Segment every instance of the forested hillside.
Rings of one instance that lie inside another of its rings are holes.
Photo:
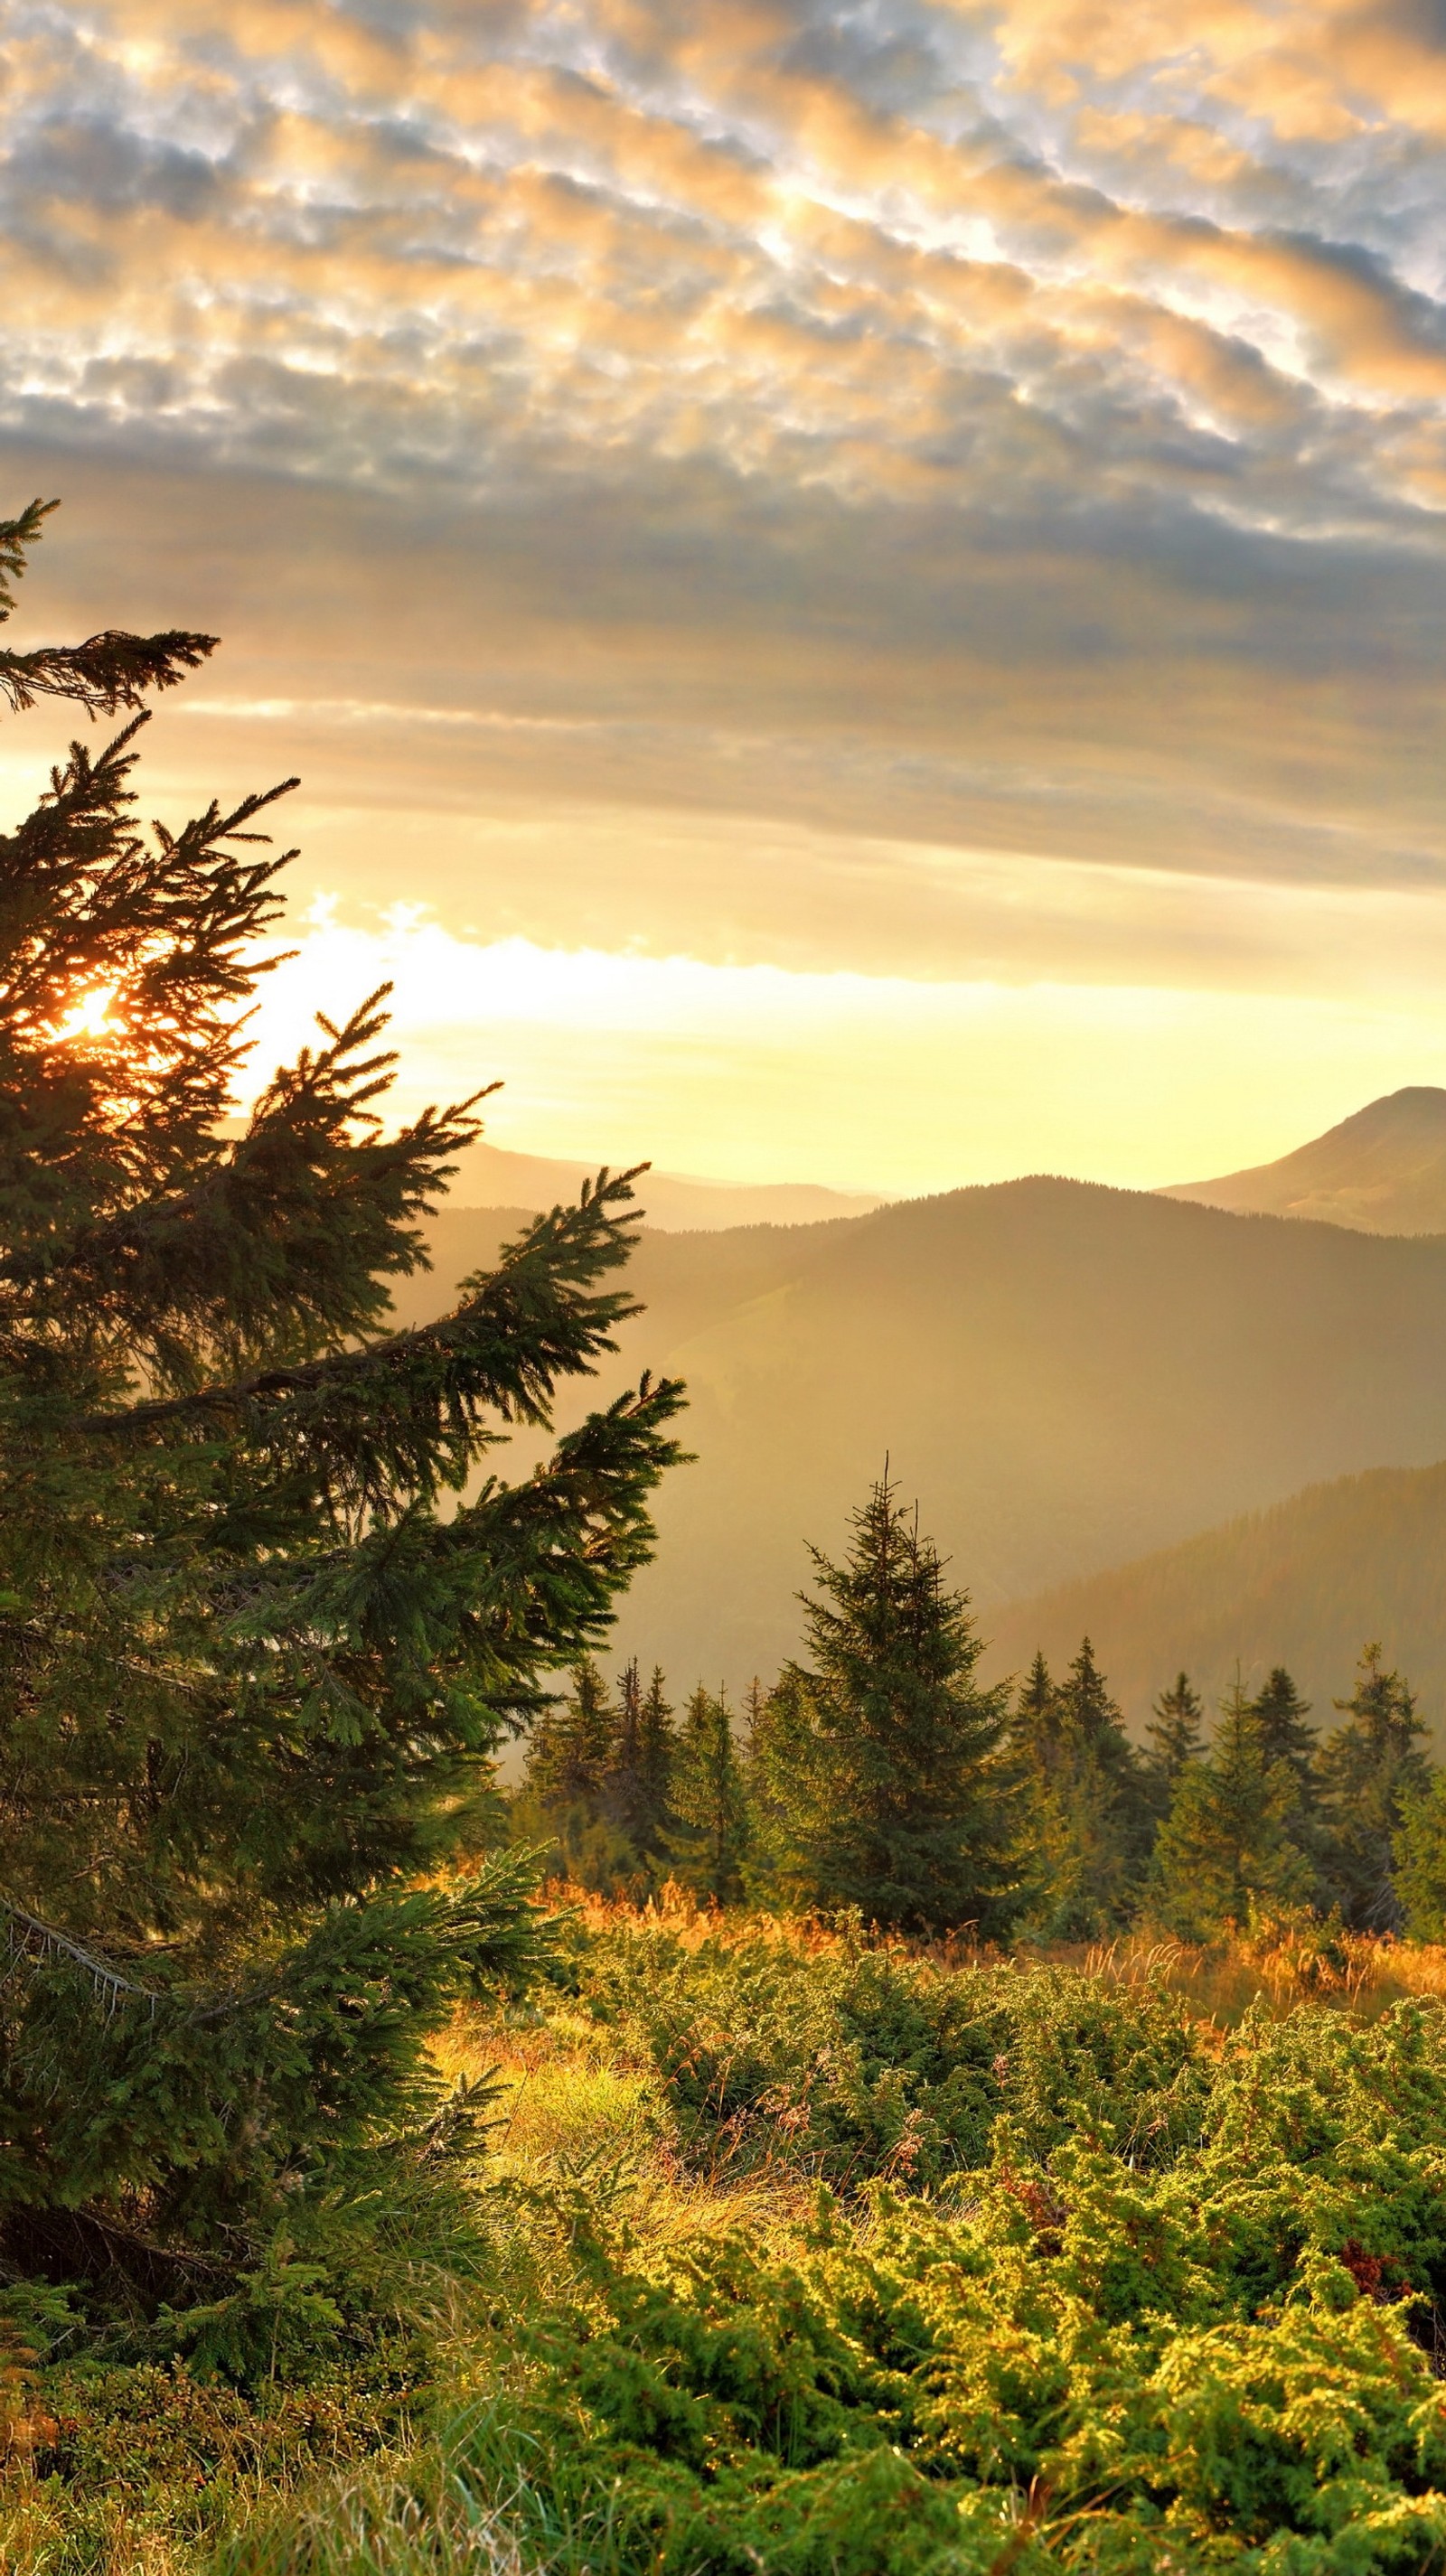
[[[886,1207],[864,1218],[804,1228],[756,1228],[705,1236],[644,1234],[628,1276],[648,1318],[623,1330],[617,1384],[645,1357],[686,1377],[693,1465],[671,1477],[658,1504],[659,1558],[635,1581],[620,1619],[619,1643],[680,1673],[734,1683],[775,1670],[797,1642],[796,1590],[806,1575],[805,1539],[834,1543],[846,1505],[890,1457],[954,1567],[983,1610],[1168,1546],[1325,1479],[1379,1466],[1428,1466],[1446,1454],[1446,1241],[1382,1239],[1060,1180],[1034,1179]],[[444,1303],[456,1278],[493,1254],[507,1220],[462,1209],[436,1221],[433,1277],[407,1287],[415,1311]]]
[[[1416,1470],[1383,1469],[1317,1486],[1264,1513],[1246,1515],[1165,1551],[1004,1608],[989,1621],[991,1674],[1024,1668],[1038,1646],[1053,1661],[1072,1654],[1081,1634],[1089,1632],[1132,1727],[1144,1725],[1152,1700],[1183,1663],[1210,1704],[1233,1682],[1238,1661],[1246,1688],[1255,1688],[1274,1664],[1285,1662],[1319,1715],[1327,1719],[1332,1695],[1342,1692],[1363,1638],[1380,1638],[1388,1660],[1409,1671],[1439,1747],[1446,1718],[1446,1465]]]

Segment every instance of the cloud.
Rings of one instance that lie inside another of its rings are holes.
[[[864,16],[831,0],[680,11],[607,0],[577,12],[414,10],[363,26],[344,11],[161,9],[154,0],[118,0],[97,16],[13,7],[16,73],[8,103],[10,421],[23,431],[48,400],[130,438],[347,481],[445,475],[480,499],[557,474],[623,478],[642,461],[692,458],[787,493],[823,486],[855,503],[987,513],[1114,506],[1215,513],[1224,481],[1234,524],[1329,541],[1347,526],[1395,543],[1436,543],[1436,458],[1422,459],[1446,386],[1427,172],[1399,175],[1411,128],[1321,118],[1308,136],[1263,122],[1241,85],[1298,54],[1317,83],[1411,43],[1402,26],[1323,10],[1324,53],[1307,45],[1302,11],[1207,10],[1182,61],[1171,14],[1135,16],[1122,49],[1118,13],[1022,4],[989,17],[906,3]],[[1354,226],[1373,158],[1395,225]]]
[[[0,428],[14,477],[68,491],[27,596],[96,626],[143,614],[224,628],[228,654],[157,727],[154,753],[178,795],[254,759],[305,768],[307,879],[382,901],[401,853],[429,899],[545,948],[646,944],[700,961],[958,983],[1043,975],[1102,989],[1281,991],[1316,1009],[1332,938],[1402,965],[1437,956],[1389,907],[1439,901],[1446,856],[1439,676],[1446,644],[1446,51],[1426,0],[1205,0],[1187,16],[1163,0],[577,0],[337,0],[6,0]],[[1263,938],[1260,886],[1324,890],[1306,995],[1296,941]],[[1160,895],[1166,878],[1236,887],[1242,934],[1195,894]],[[1353,888],[1386,904],[1369,936],[1330,907]]]

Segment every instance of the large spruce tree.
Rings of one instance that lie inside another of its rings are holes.
[[[784,1883],[807,1902],[823,1907],[857,1907],[868,1921],[927,1933],[975,1924],[989,1934],[1007,1928],[1017,1900],[1020,1824],[1014,1774],[1000,1751],[1007,1722],[1007,1687],[981,1688],[974,1675],[984,1645],[972,1622],[967,1595],[948,1588],[937,1551],[885,1476],[852,1518],[852,1546],[841,1564],[812,1549],[818,1591],[804,1598],[809,1662],[790,1667],[772,1698],[764,1738]]]
[[[423,1264],[422,1220],[477,1126],[470,1103],[385,1129],[381,995],[269,1079],[237,1134],[233,1093],[283,862],[257,846],[268,793],[147,834],[132,821],[133,723],[97,755],[78,744],[32,813],[0,841],[0,1934],[9,1957],[0,1997],[0,2267],[70,2276],[110,2305],[225,2306],[227,2287],[376,2185],[365,2158],[421,2131],[436,2108],[421,2049],[451,1999],[516,1951],[523,1897],[514,1863],[439,1884],[441,1865],[476,1843],[494,1748],[545,1700],[547,1669],[585,1653],[649,1543],[646,1496],[670,1457],[676,1387],[644,1384],[560,1440],[549,1462],[516,1484],[485,1473],[488,1450],[516,1425],[545,1426],[558,1382],[591,1370],[627,1303],[608,1281],[629,1245],[627,1180],[608,1179],[529,1227],[438,1323],[390,1333],[389,1282]],[[17,706],[48,690],[103,712],[168,683],[210,651],[210,638],[109,636],[0,662],[0,686]],[[0,530],[0,564],[14,577],[44,515],[35,509]]]

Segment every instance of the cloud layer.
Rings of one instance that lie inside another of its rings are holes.
[[[1134,549],[1187,550],[1214,535],[1435,548],[1446,491],[1440,158],[1446,134],[1446,54],[1431,12],[1412,1],[1134,8],[1029,0],[973,9],[914,0],[512,0],[361,7],[133,0],[87,9],[11,1],[6,89],[9,421],[190,441],[206,457],[401,489],[432,473],[489,496],[572,475],[630,486],[642,465],[738,478],[756,491],[976,513],[1007,535],[1026,523],[1095,544],[1126,513]]]
[[[1384,896],[1352,950],[1419,986],[1435,946],[1389,909],[1446,891],[1446,223],[1446,24],[1432,0],[998,0],[228,0],[9,0],[6,29],[0,423],[13,472],[71,488],[75,513],[48,542],[65,603],[103,623],[140,608],[226,627],[229,649],[159,736],[174,780],[257,758],[307,770],[312,882],[385,901],[398,867],[449,915],[545,945],[640,942],[713,962],[945,979],[1294,993],[1357,1008],[1359,975],[1332,967],[1339,893]],[[1286,937],[1259,888],[1326,889],[1312,928]],[[1237,912],[1158,887],[1169,875],[1241,888]]]

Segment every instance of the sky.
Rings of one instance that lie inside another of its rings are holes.
[[[295,961],[272,980],[257,1028],[257,1078],[308,1022],[393,978],[403,1107],[501,1078],[488,1129],[498,1144],[715,1175],[906,1192],[1048,1168],[1143,1187],[1264,1161],[1395,1086],[1446,1076],[1446,0],[999,0],[365,0],[7,0],[4,42],[0,460],[11,501],[61,494],[8,640],[189,623],[225,643],[147,732],[142,802],[168,817],[291,772]],[[22,811],[68,727],[42,711],[0,732],[0,808]]]

